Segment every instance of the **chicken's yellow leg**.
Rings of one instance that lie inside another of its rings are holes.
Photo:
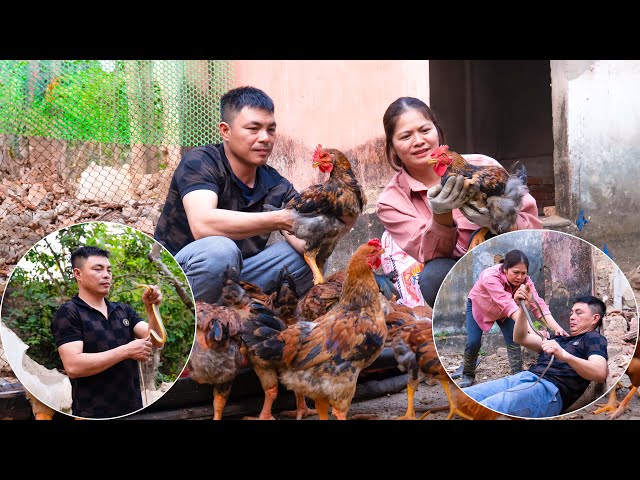
[[[473,238],[468,248],[468,251],[470,251],[477,246],[486,240],[486,236],[489,232],[489,228],[483,226]]]
[[[611,392],[607,404],[595,404],[601,407],[593,412],[594,416],[604,412],[614,412],[620,404],[617,400],[616,396],[617,390],[622,387],[618,381],[614,387]]]
[[[441,380],[442,385],[449,402],[450,410],[448,415],[447,420],[449,420],[456,414],[461,417],[468,420],[472,420],[474,418],[460,411],[455,403],[451,394],[450,388],[448,380]]]
[[[317,398],[319,399],[315,399],[315,406],[318,412],[319,418],[321,420],[327,420],[329,419],[328,414],[329,407],[329,403],[327,399],[323,399]]]
[[[305,398],[303,394],[295,392],[296,400],[296,407],[297,407],[295,411],[284,411],[280,412],[280,415],[288,417],[295,417],[298,421],[308,416],[315,415],[318,413],[316,409],[311,409],[307,406]]]
[[[610,418],[611,419],[617,418],[619,416],[623,413],[626,408],[627,405],[631,399],[638,390],[638,386],[633,386],[629,393],[627,395],[623,400],[618,407],[615,412],[613,412]]]
[[[320,284],[325,282],[323,275],[316,263],[315,255],[312,255],[305,251],[304,256],[305,262],[308,264],[313,274],[314,285]]]
[[[407,385],[408,400],[407,401],[407,409],[405,415],[396,419],[400,420],[415,420],[416,418],[414,406],[414,395],[420,383],[416,380],[412,380],[410,379]]]

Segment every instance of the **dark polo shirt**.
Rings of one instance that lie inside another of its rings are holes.
[[[108,310],[107,318],[98,310],[90,306],[76,295],[69,301],[60,306],[51,324],[51,328],[57,348],[68,342],[83,341],[83,353],[96,353],[110,350],[128,343],[136,338],[132,328],[142,319],[129,304],[109,302],[105,299]],[[77,416],[93,418],[107,418],[129,414],[143,407],[142,402],[137,362],[131,359],[126,359],[93,376],[70,379],[72,387],[72,413]]]
[[[567,363],[555,358],[544,377],[558,387],[563,404],[563,411],[570,407],[585,391],[590,382],[582,377]],[[549,337],[558,343],[564,350],[581,359],[587,359],[592,355],[599,355],[608,360],[607,345],[607,339],[596,330],[575,336],[555,336]],[[539,376],[549,363],[551,356],[543,352],[538,355],[536,364],[531,367],[529,371]]]
[[[224,152],[223,144],[212,144],[193,148],[184,156],[173,175],[168,194],[153,237],[175,255],[184,247],[195,240],[191,232],[182,200],[185,195],[196,190],[211,190],[219,196],[217,208],[245,212],[262,212],[264,204],[279,208],[297,194],[292,184],[278,173],[275,169],[267,165],[258,167],[255,185],[251,190],[237,178],[232,170]],[[248,258],[265,249],[270,234],[266,233],[245,239],[234,241],[242,253],[243,258]]]

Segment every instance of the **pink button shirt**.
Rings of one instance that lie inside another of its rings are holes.
[[[472,302],[472,313],[477,324],[484,332],[488,332],[496,320],[512,316],[520,308],[513,298],[517,288],[512,286],[507,280],[506,274],[501,270],[502,264],[497,264],[482,271],[478,279],[468,295]],[[528,275],[526,282],[532,294],[542,309],[542,313],[532,304],[531,309],[537,319],[544,315],[550,315],[549,309],[545,302],[539,296],[531,279]]]
[[[457,259],[465,254],[472,233],[479,227],[471,222],[457,209],[452,210],[454,227],[445,227],[432,220],[432,214],[427,197],[428,188],[421,182],[413,178],[404,169],[396,173],[379,197],[377,205],[377,215],[398,246],[419,262],[423,263],[441,257]],[[523,199],[522,206],[516,222],[517,229],[541,229],[542,225],[539,219],[536,201],[530,194],[526,194]],[[464,154],[463,158],[475,165],[500,165],[497,161],[488,156],[477,154]]]

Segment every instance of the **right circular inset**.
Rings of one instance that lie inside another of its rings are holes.
[[[634,354],[638,331],[638,308],[629,282],[613,260],[599,249],[575,236],[551,230],[520,230],[491,238],[470,251],[456,263],[443,282],[435,301],[433,317],[433,334],[439,358],[449,375],[469,397],[500,414],[521,418],[552,418],[567,415],[594,403],[614,388],[626,370]],[[620,415],[619,407],[611,405],[612,415]]]

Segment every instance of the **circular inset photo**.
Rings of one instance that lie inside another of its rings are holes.
[[[146,234],[125,225],[106,222],[90,222],[69,226],[52,233],[35,244],[20,260],[9,278],[0,310],[1,319],[0,336],[10,367],[28,392],[36,418],[52,418],[56,412],[87,419],[106,419],[120,417],[139,411],[159,399],[173,384],[185,367],[193,344],[196,325],[193,295],[183,271],[168,251]]]
[[[550,418],[572,413],[595,402],[615,386],[633,357],[638,331],[638,309],[629,282],[611,258],[589,243],[575,236],[551,230],[521,230],[491,238],[470,251],[456,263],[445,279],[436,298],[433,317],[434,340],[439,357],[448,374],[466,394],[484,406],[504,415],[522,418]]]

